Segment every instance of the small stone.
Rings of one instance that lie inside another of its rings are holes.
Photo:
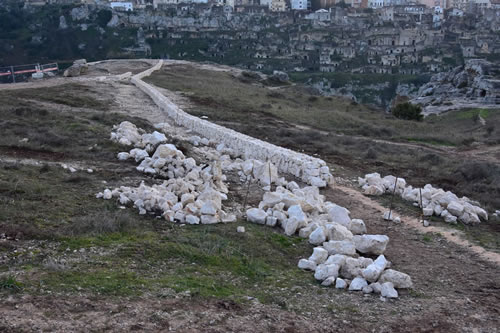
[[[365,294],[369,294],[373,292],[373,290],[370,286],[366,286],[362,288],[362,292]]]
[[[244,233],[245,232],[245,228],[242,226],[238,226],[237,228],[237,232],[240,233]]]

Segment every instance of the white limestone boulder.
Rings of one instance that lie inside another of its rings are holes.
[[[327,237],[329,240],[340,241],[345,240],[349,240],[349,241],[353,239],[353,235],[345,226],[335,223],[330,223],[326,225],[327,231]]]
[[[335,222],[348,228],[350,227],[351,220],[349,215],[349,211],[345,208],[337,205],[333,205],[328,211],[328,214],[332,222]]]
[[[250,222],[264,225],[266,222],[267,214],[264,210],[256,208],[251,208],[246,211],[247,219]]]
[[[388,261],[386,259],[384,255],[380,255],[373,263],[361,271],[362,275],[366,280],[370,282],[374,282],[378,280],[380,276],[387,266],[388,265]]]
[[[356,235],[352,238],[355,245],[356,250],[361,253],[378,255],[383,254],[389,241],[389,237],[385,235]]]
[[[350,226],[350,230],[352,234],[357,235],[366,234],[367,231],[366,226],[363,220],[359,219],[352,219],[351,222]]]
[[[315,245],[322,244],[326,239],[325,231],[324,231],[323,227],[317,227],[309,236],[309,243]]]
[[[298,268],[306,270],[316,271],[317,263],[311,260],[305,259],[300,259],[298,263]]]
[[[386,282],[391,282],[394,286],[396,288],[412,288],[413,284],[410,276],[407,274],[391,269],[387,269],[382,273],[378,282],[382,283],[382,284]]]
[[[330,255],[339,254],[347,255],[348,256],[352,256],[356,254],[356,248],[353,242],[345,240],[343,241],[331,241],[325,242],[323,243],[323,247],[327,250]]]
[[[391,298],[396,298],[398,297],[398,293],[394,286],[391,282],[386,282],[381,284],[381,292],[380,292],[382,297]]]
[[[323,264],[321,264],[316,267],[314,277],[316,280],[320,280],[322,281],[329,277],[337,277],[339,272],[340,267],[338,265],[334,264],[327,265]]]
[[[315,247],[311,256],[310,256],[308,260],[315,262],[317,264],[322,264],[327,260],[328,256],[328,251],[321,247]]]
[[[364,287],[368,286],[368,285],[367,281],[363,278],[358,276],[359,277],[355,277],[351,282],[348,290],[351,291],[361,291]]]
[[[347,280],[345,280],[341,278],[337,278],[335,284],[335,288],[338,289],[346,289],[348,285],[346,281]]]
[[[464,211],[464,206],[457,201],[452,201],[447,205],[446,209],[449,210],[447,211],[453,215],[458,217],[461,216]]]

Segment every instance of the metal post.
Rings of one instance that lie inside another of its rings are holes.
[[[15,79],[14,68],[15,67],[11,66],[11,76],[12,74],[13,83],[16,83]]]
[[[395,183],[391,199],[390,203],[389,216],[389,220],[391,219],[392,215],[392,211],[393,201],[397,185],[398,177],[396,177]]]
[[[422,192],[420,187],[419,189],[420,202],[421,212],[421,222],[424,223],[424,216],[423,209],[422,196]]]

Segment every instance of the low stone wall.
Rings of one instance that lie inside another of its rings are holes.
[[[175,124],[185,127],[211,140],[221,143],[247,159],[256,159],[264,161],[270,161],[277,166],[280,172],[291,174],[305,182],[314,186],[323,187],[333,183],[333,178],[326,163],[323,160],[271,144],[199,118],[186,113],[153,86],[141,80],[162,67],[164,61],[160,60],[156,65],[151,68],[132,77],[131,82],[152,98],[154,102],[174,120]]]

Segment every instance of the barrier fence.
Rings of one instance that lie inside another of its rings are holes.
[[[24,80],[27,76],[32,75],[35,73],[39,73],[58,72],[59,68],[58,63],[49,63],[47,64],[32,64],[12,66],[4,67],[0,67],[0,76],[1,82],[7,83],[8,82],[16,83],[16,82]]]

